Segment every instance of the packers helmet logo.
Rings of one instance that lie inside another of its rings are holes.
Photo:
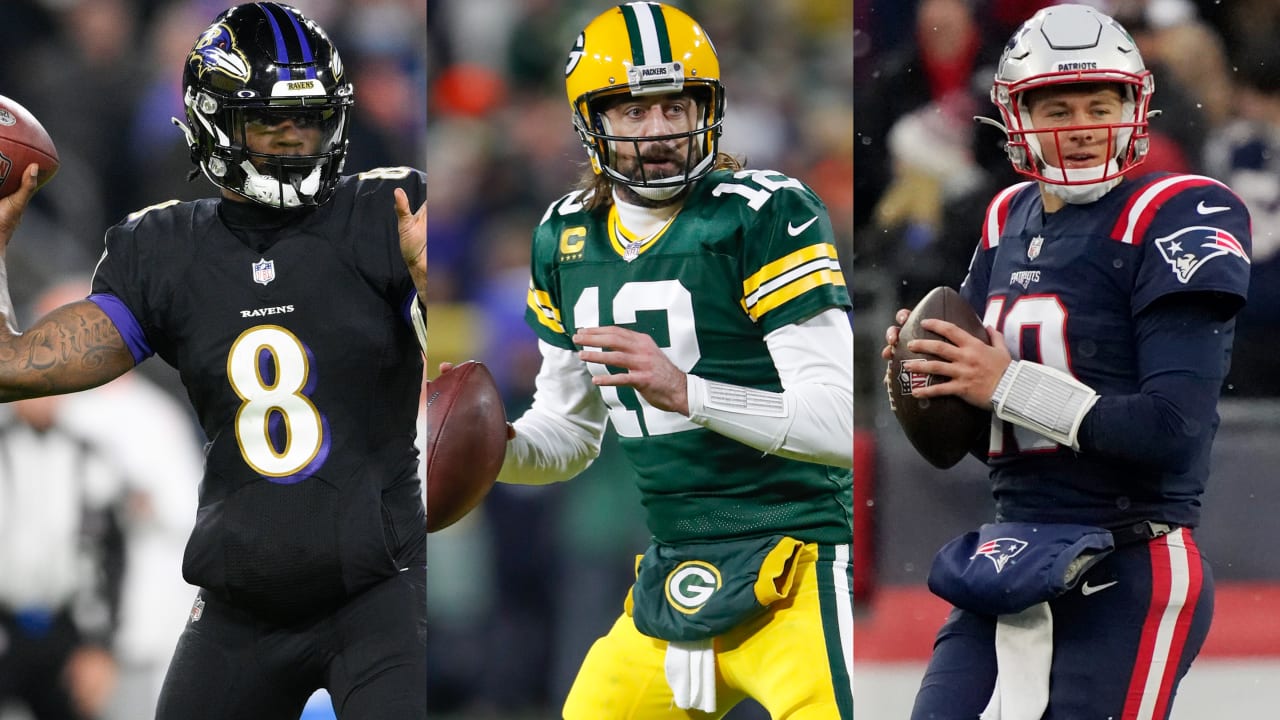
[[[690,615],[699,611],[722,586],[720,571],[713,565],[704,561],[687,561],[679,565],[668,575],[665,588],[667,600],[672,607],[681,613]]]
[[[585,33],[580,33],[577,38],[573,47],[569,53],[565,71],[566,78],[570,75],[577,66],[585,54]]]
[[[219,72],[241,83],[248,82],[250,75],[249,64],[243,52],[237,47],[235,39],[230,29],[224,23],[218,23],[205,30],[194,47],[188,61],[193,64],[199,78],[203,78],[207,72]]]

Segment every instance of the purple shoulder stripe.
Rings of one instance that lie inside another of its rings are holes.
[[[406,324],[412,325],[412,317],[410,313],[413,303],[418,299],[417,289],[410,291],[402,307],[402,314]]]
[[[103,293],[96,293],[88,296],[87,300],[96,304],[107,314],[116,327],[134,358],[136,365],[153,355],[154,351],[149,344],[141,326],[131,311],[117,296]]]

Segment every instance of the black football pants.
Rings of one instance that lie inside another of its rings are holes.
[[[425,567],[414,567],[375,585],[351,599],[333,613],[293,625],[266,622],[203,591],[181,637],[162,686],[156,720],[297,720],[311,694],[321,686],[329,691],[339,720],[421,720],[426,715]]]

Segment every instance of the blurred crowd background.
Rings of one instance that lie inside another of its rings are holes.
[[[430,316],[429,375],[440,360],[484,359],[504,391],[509,417],[517,417],[528,404],[539,360],[535,336],[523,321],[532,232],[549,204],[571,190],[588,165],[571,123],[563,71],[571,43],[590,20],[616,3],[605,0],[430,0],[428,104]],[[620,459],[610,431],[602,456],[583,476],[554,487],[497,486],[477,513],[429,539],[429,711],[432,717],[554,718],[586,649],[615,621],[633,576],[634,558],[649,541],[632,477]],[[673,0],[704,26],[718,52],[727,98],[722,149],[743,158],[748,167],[777,170],[807,182],[828,205],[848,278],[853,256],[853,4],[847,0]],[[761,717],[745,706],[733,718]]]
[[[935,285],[959,286],[978,237],[982,215],[994,192],[1021,179],[1012,170],[1002,149],[1002,132],[973,122],[973,115],[999,116],[988,97],[996,60],[1013,30],[1036,10],[1055,3],[1050,0],[856,0],[855,114],[857,255],[853,282],[861,309],[857,348],[860,397],[874,400],[855,404],[865,425],[883,405],[878,391],[880,335],[894,308],[911,306]],[[1138,172],[1161,170],[1206,174],[1226,182],[1246,201],[1253,219],[1253,272],[1249,302],[1239,319],[1234,361],[1225,396],[1280,396],[1280,377],[1274,372],[1270,338],[1280,327],[1280,265],[1275,251],[1280,248],[1280,86],[1279,2],[1270,0],[1084,0],[1117,18],[1132,33],[1156,82],[1152,107],[1163,112],[1152,121],[1152,153]]]
[[[58,148],[61,164],[58,174],[35,198],[8,252],[8,278],[22,327],[53,305],[87,295],[89,275],[101,253],[104,230],[132,211],[173,198],[214,197],[216,189],[202,177],[187,181],[193,166],[172,116],[183,117],[181,75],[188,54],[199,34],[232,0],[6,0],[0,3],[0,94],[20,102],[42,122]],[[202,440],[175,373],[155,357],[131,374],[98,390],[72,396],[41,412],[57,426],[95,443],[124,475],[126,491],[112,506],[128,541],[114,652],[116,682],[110,684],[111,669],[80,674],[84,694],[99,698],[106,720],[136,720],[153,716],[155,693],[195,593],[180,576],[181,552],[195,515]],[[402,164],[425,168],[426,0],[290,0],[329,31],[357,91],[346,173]],[[41,507],[15,508],[10,485],[43,482],[41,477],[0,477],[0,539],[16,512],[42,513]],[[0,699],[0,718],[29,718],[28,713]],[[321,702],[303,717],[332,717]],[[7,406],[0,406],[0,422],[13,423]],[[0,576],[0,609],[9,594]],[[0,648],[12,648],[14,638],[3,636]]]

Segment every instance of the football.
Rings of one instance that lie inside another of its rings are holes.
[[[980,319],[967,302],[952,288],[941,286],[929,292],[913,309],[900,331],[898,343],[890,363],[889,395],[891,407],[904,432],[917,451],[936,468],[948,468],[954,466],[969,452],[980,435],[989,429],[990,413],[953,396],[919,400],[911,395],[911,389],[946,381],[945,377],[912,371],[903,367],[903,362],[915,359],[937,359],[933,356],[907,350],[908,342],[917,339],[946,340],[939,335],[923,329],[920,321],[930,318],[949,321],[986,343],[989,338]]]
[[[481,362],[466,361],[427,383],[427,532],[434,532],[454,524],[478,505],[493,486],[504,459],[507,436],[507,419],[500,393],[488,368]]]
[[[21,185],[22,174],[29,164],[37,163],[40,167],[36,182],[41,186],[52,178],[59,166],[58,154],[47,132],[35,117],[20,104],[9,98],[0,95],[0,197],[5,197],[18,190]]]

